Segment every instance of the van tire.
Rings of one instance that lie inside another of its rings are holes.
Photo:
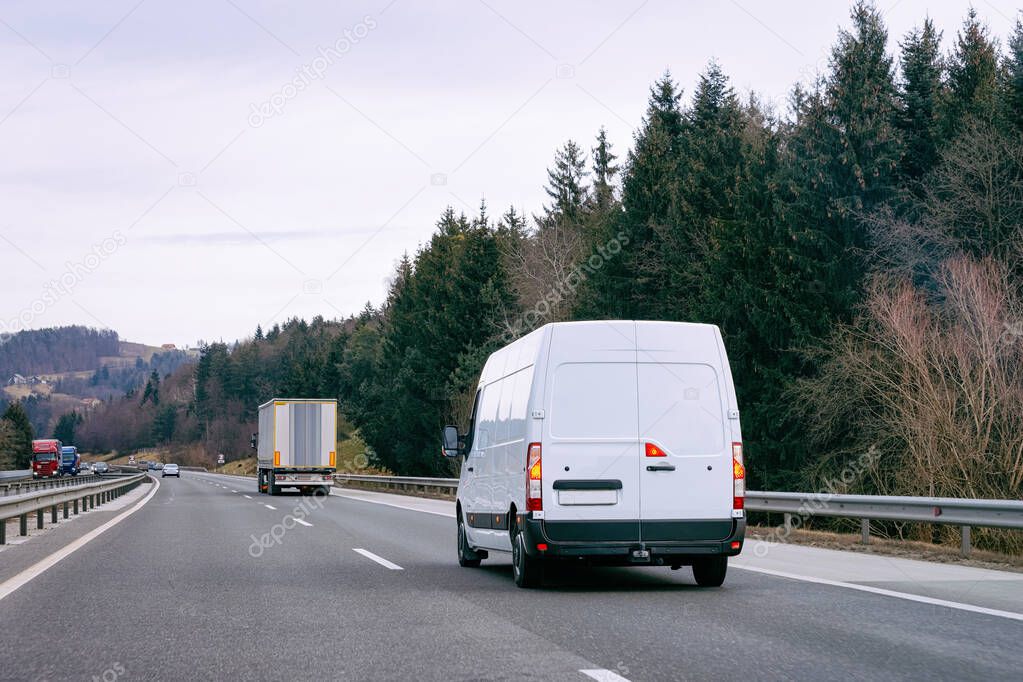
[[[266,472],[267,480],[267,491],[270,496],[275,496],[279,495],[280,489],[275,483],[273,470],[269,470]]]
[[[457,540],[458,562],[461,567],[479,567],[481,562],[481,557],[469,546],[461,517],[459,517],[457,525]]]
[[[543,559],[531,557],[525,552],[525,542],[523,534],[516,531],[512,539],[512,550],[513,578],[516,585],[521,588],[533,588],[541,586],[543,579]]]
[[[692,565],[693,573],[696,583],[702,587],[718,587],[723,584],[727,570],[727,557],[722,556],[716,557],[705,557],[694,560]]]
[[[266,473],[264,470],[260,469],[257,476],[257,489],[259,494],[264,494],[266,491]]]

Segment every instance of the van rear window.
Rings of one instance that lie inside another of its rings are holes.
[[[632,363],[568,363],[558,366],[554,375],[550,415],[549,415],[551,434],[558,438],[577,438],[581,439],[608,438],[635,439],[637,434],[637,406],[636,365]]]

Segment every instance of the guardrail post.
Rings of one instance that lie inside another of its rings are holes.
[[[83,513],[88,511],[89,507],[89,499],[90,497],[91,496],[87,495],[82,497],[82,511]]]
[[[58,521],[57,514],[58,514],[57,505],[53,505],[51,508],[51,523],[55,525]]]
[[[870,543],[870,520],[864,517],[861,521],[861,538],[862,544],[866,545]]]
[[[37,509],[36,515],[37,529],[43,529],[44,525],[43,514],[44,509]]]
[[[0,545],[6,544],[6,531],[7,519],[0,519]]]
[[[66,500],[63,504],[63,518],[68,520],[69,516],[69,505],[67,501]]]
[[[27,513],[19,515],[19,536],[27,536],[28,532],[28,523],[27,521],[28,517]]]
[[[961,526],[961,554],[965,557],[969,557],[972,551],[971,542],[971,527],[967,525]]]
[[[785,513],[783,516],[783,521],[784,529],[786,536],[790,535],[792,531],[792,515],[789,513]]]

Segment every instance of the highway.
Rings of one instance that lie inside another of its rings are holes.
[[[495,554],[478,569],[459,569],[454,554],[454,520],[447,515],[448,502],[341,490],[326,498],[257,495],[254,480],[185,471],[180,479],[163,479],[147,503],[71,554],[7,594],[0,588],[0,644],[5,660],[0,679],[237,679],[600,680],[1017,678],[1023,663],[1023,622],[993,609],[1023,612],[1023,574],[935,567],[934,584],[917,592],[937,598],[934,604],[886,595],[883,590],[910,590],[912,565],[868,557],[850,562],[875,560],[902,576],[902,582],[879,574],[875,592],[838,586],[842,553],[796,548],[788,561],[782,551],[763,558],[778,573],[821,559],[821,583],[732,567],[722,589],[697,589],[688,569],[609,568],[554,575],[543,590],[520,590],[511,583],[509,558]],[[98,511],[0,552],[0,585],[7,584],[60,544],[128,510],[153,487],[145,485],[117,510]],[[937,602],[954,596],[967,601],[965,610]]]

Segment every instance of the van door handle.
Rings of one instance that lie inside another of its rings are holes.
[[[466,469],[470,472],[472,472],[474,471],[474,467],[469,467]]]
[[[664,464],[662,465],[648,465],[646,468],[647,471],[675,471],[676,467],[670,464]]]

